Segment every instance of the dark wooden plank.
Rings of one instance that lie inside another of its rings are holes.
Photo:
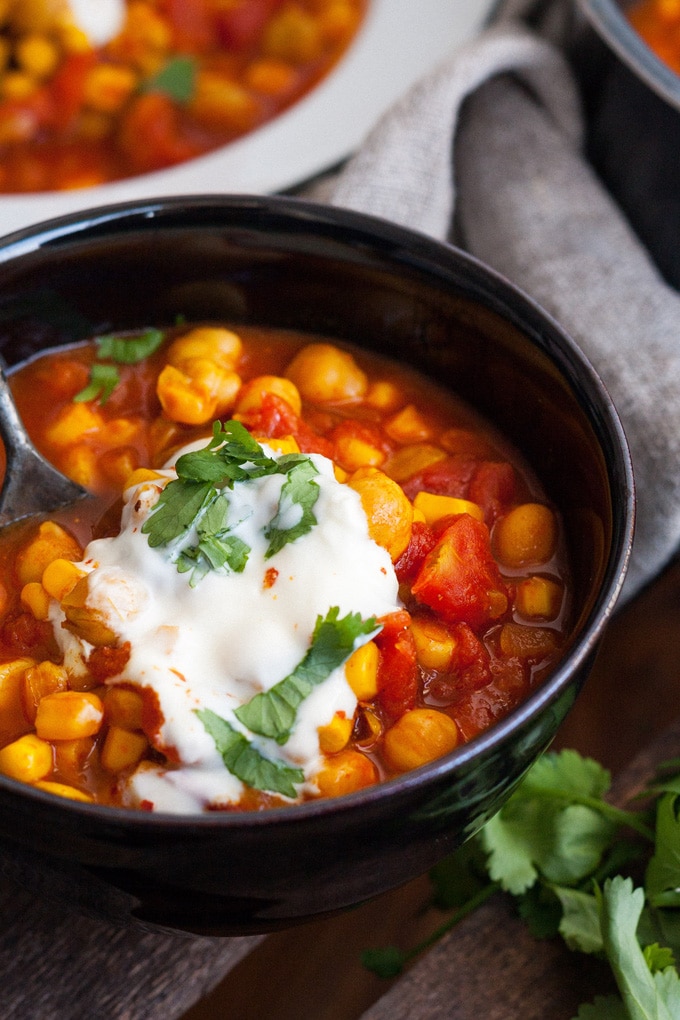
[[[243,956],[259,942],[259,938],[227,939],[199,938],[145,931],[134,927],[116,927],[81,914],[35,893],[4,876],[0,880],[0,1006],[4,1020],[92,1020],[99,1017],[108,1020],[174,1020],[209,992]]]

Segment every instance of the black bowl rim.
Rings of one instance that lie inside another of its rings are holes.
[[[453,245],[374,216],[295,197],[216,193],[135,200],[98,206],[32,225],[0,237],[0,267],[7,261],[59,243],[77,239],[79,234],[99,236],[101,230],[129,220],[163,224],[163,217],[212,209],[251,211],[255,219],[269,215],[363,236],[365,241],[404,254],[418,265],[423,261],[464,268],[478,288],[495,288],[503,298],[493,309],[518,326],[532,321],[559,339],[560,348],[542,349],[563,374],[567,366],[576,366],[600,418],[600,429],[614,441],[615,462],[606,462],[611,484],[618,475],[624,495],[617,527],[617,507],[613,505],[612,546],[599,592],[575,642],[550,677],[514,710],[488,730],[443,757],[400,776],[345,796],[268,809],[262,812],[213,812],[191,815],[142,811],[63,799],[0,775],[0,787],[7,796],[36,801],[49,812],[66,812],[91,824],[98,820],[107,827],[133,832],[185,835],[190,831],[233,830],[294,826],[330,813],[335,816],[360,811],[376,801],[398,800],[419,786],[428,787],[470,762],[498,750],[514,730],[520,731],[563,693],[575,671],[583,668],[594,654],[623,587],[631,551],[635,512],[634,477],[628,444],[618,413],[599,375],[573,339],[530,295],[479,259]]]
[[[601,37],[627,66],[658,95],[673,107],[680,109],[680,77],[658,57],[650,47],[645,43],[626,18],[621,0],[578,0],[585,15]]]

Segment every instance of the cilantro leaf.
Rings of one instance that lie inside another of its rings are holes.
[[[364,951],[361,958],[363,966],[380,978],[389,979],[399,975],[408,961],[408,956],[401,951],[398,947],[392,945],[372,948]]]
[[[209,709],[196,710],[196,714],[213,740],[228,771],[249,787],[267,792],[276,793],[292,798],[296,797],[297,793],[295,785],[304,782],[304,774],[301,769],[291,768],[283,762],[266,758],[241,734],[231,726],[229,722]]]
[[[197,69],[195,59],[189,56],[179,56],[168,60],[159,71],[144,82],[140,91],[145,92],[161,92],[180,103],[187,103],[192,99],[195,93],[195,86]]]
[[[229,513],[229,503],[225,496],[217,495],[207,506],[197,525],[198,541],[196,545],[183,548],[177,560],[177,568],[180,573],[192,570],[191,584],[192,588],[211,570],[218,570],[227,566],[235,572],[243,572],[250,552],[250,547],[237,536],[229,533],[228,517]]]
[[[606,881],[600,897],[600,914],[603,943],[623,1001],[631,1020],[670,1020],[678,1015],[677,1010],[671,1011],[671,1003],[680,1004],[679,980],[676,973],[674,979],[656,980],[649,970],[637,937],[637,927],[644,903],[644,890],[633,887],[632,879],[616,876]],[[663,978],[663,973],[655,978]]]
[[[678,816],[678,796],[673,793],[668,793],[660,798],[657,808],[656,837],[655,852],[648,865],[645,882],[648,896],[652,905],[660,907],[680,907],[680,820]]]
[[[217,485],[227,485],[232,486],[235,481],[243,481],[279,472],[279,466],[276,460],[265,453],[263,449],[239,421],[230,421],[224,424],[218,421],[213,424],[213,436],[207,446],[200,450],[187,453],[178,458],[176,468],[180,480],[210,481]]]
[[[214,488],[207,482],[185,482],[178,486],[173,480],[165,486],[149,516],[142,526],[142,532],[148,536],[148,543],[153,548],[166,545],[183,535],[192,526],[198,515],[217,496]]]
[[[288,472],[287,481],[282,485],[277,513],[265,530],[265,538],[270,540],[265,556],[267,560],[287,544],[308,533],[317,522],[316,518],[312,510],[319,496],[319,487],[314,478],[319,472],[310,459],[305,457],[294,462]]]
[[[120,375],[115,365],[103,364],[96,362],[91,366],[88,384],[72,398],[76,402],[86,402],[97,400],[104,405],[120,381]]]
[[[97,400],[104,405],[120,381],[120,375],[116,365],[121,364],[133,365],[139,363],[160,347],[166,335],[161,331],[152,328],[143,333],[131,336],[105,335],[95,338],[98,360],[91,366],[88,385],[72,398],[76,402],[85,402]]]
[[[109,360],[119,364],[126,364],[131,365],[139,363],[152,354],[160,347],[166,337],[163,331],[151,327],[143,333],[133,336],[105,335],[95,338],[99,359],[104,360]]]
[[[380,629],[375,618],[363,620],[359,614],[349,613],[339,620],[339,607],[332,607],[324,618],[318,615],[310,647],[302,660],[290,674],[267,691],[258,694],[235,712],[236,717],[253,732],[276,739],[280,743],[285,743],[294,724],[298,707],[311,692],[313,688],[322,682],[351,655],[361,637],[367,641]]]
[[[554,891],[561,904],[563,912],[559,927],[559,931],[568,947],[589,954],[602,953],[603,946],[598,899],[593,895],[572,888],[556,886]]]
[[[609,786],[609,773],[595,762],[570,751],[557,754],[545,754],[532,768],[504,807],[482,830],[482,839],[489,856],[489,874],[508,891],[516,895],[523,893],[542,876],[548,881],[567,886],[589,875],[601,860],[617,827],[601,798]]]
[[[585,1004],[581,1006],[575,1020],[630,1020],[630,1017],[621,999],[613,994],[608,996],[597,996],[592,1004]]]

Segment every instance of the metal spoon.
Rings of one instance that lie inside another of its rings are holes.
[[[0,435],[5,445],[7,464],[5,476],[0,493],[0,527],[28,516],[44,514],[73,503],[89,495],[85,489],[69,479],[50,464],[35,448],[20,418],[5,375],[0,367]]]

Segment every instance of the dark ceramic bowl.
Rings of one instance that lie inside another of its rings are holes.
[[[477,830],[500,806],[525,771],[550,742],[584,680],[621,587],[631,540],[633,505],[631,469],[622,429],[607,394],[577,348],[536,305],[470,257],[414,233],[353,213],[277,198],[203,197],[103,208],[10,236],[0,243],[0,348],[11,365],[41,347],[61,343],[98,329],[174,323],[177,314],[287,327],[351,341],[412,364],[465,397],[510,437],[531,463],[564,515],[573,564],[576,613],[569,652],[549,680],[509,717],[482,736],[444,758],[400,778],[346,797],[260,813],[165,816],[68,802],[0,777],[0,838],[5,869],[49,896],[61,891],[83,908],[120,920],[210,934],[261,932],[353,905],[419,875]]]
[[[632,0],[577,0],[591,31],[579,39],[574,51],[574,58],[583,83],[589,130],[589,155],[593,164],[669,283],[680,289],[680,177],[677,166],[677,155],[680,148],[680,77],[658,58],[632,28],[625,13]]]

